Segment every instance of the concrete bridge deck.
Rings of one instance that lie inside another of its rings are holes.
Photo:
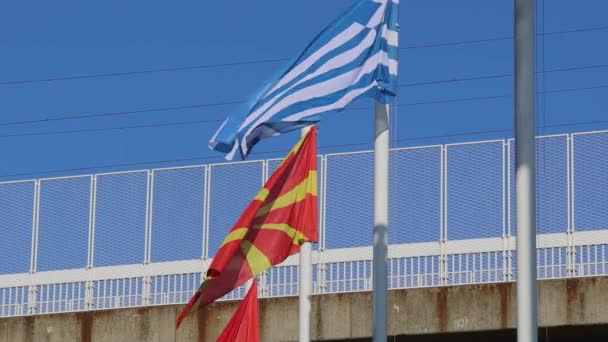
[[[516,283],[491,284],[400,290],[389,291],[389,332],[391,341],[448,341],[514,341],[516,322]],[[84,342],[155,341],[214,341],[236,308],[237,302],[221,302],[211,306],[208,311],[188,319],[179,331],[175,331],[174,324],[180,306],[162,306],[127,309],[18,317],[0,319],[0,342],[31,342],[80,341]],[[547,341],[608,340],[608,277],[595,277],[539,281],[540,337]],[[315,296],[313,302],[313,339],[318,340],[347,340],[368,341],[371,333],[371,292],[360,292]],[[266,299],[260,301],[261,336],[262,341],[297,341],[297,297]]]

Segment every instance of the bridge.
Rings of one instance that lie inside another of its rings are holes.
[[[279,160],[252,161],[26,180],[0,183],[0,281],[0,317],[16,317],[125,308],[137,308],[184,303],[198,286],[204,273],[226,232],[263,183],[278,165]],[[391,189],[389,267],[389,288],[397,293],[418,290],[423,292],[462,285],[510,288],[517,275],[515,259],[514,166],[514,141],[508,139],[392,149],[391,154]],[[598,131],[537,137],[538,237],[538,276],[544,280],[603,276],[607,274],[608,218],[605,193],[608,188],[608,131]],[[313,254],[314,293],[325,298],[364,298],[371,289],[371,251],[373,155],[371,151],[319,155],[320,241]],[[271,300],[282,300],[293,304],[298,292],[298,267],[297,256],[259,276],[259,296]],[[225,297],[225,301],[242,298],[244,291],[241,287]]]

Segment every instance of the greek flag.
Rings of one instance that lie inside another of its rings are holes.
[[[318,35],[287,69],[274,78],[237,113],[228,117],[222,124],[209,143],[212,149],[225,153],[228,160],[232,160],[237,153],[244,159],[250,153],[253,146],[260,140],[304,127],[318,122],[325,113],[342,110],[355,99],[366,96],[387,104],[396,95],[398,66],[398,0],[360,0]]]

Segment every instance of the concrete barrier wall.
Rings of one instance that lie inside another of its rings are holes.
[[[87,342],[152,341],[214,341],[237,307],[237,302],[223,302],[213,305],[207,310],[187,319],[177,332],[174,328],[175,320],[181,306],[165,306],[53,315],[45,315],[0,319],[0,342],[31,342],[80,341]],[[511,329],[516,328],[516,288],[514,283],[495,284],[389,291],[389,334],[394,335],[413,335]],[[576,279],[543,281],[539,282],[540,314],[540,325],[546,327],[601,324],[608,324],[608,278],[581,278]],[[370,337],[371,331],[371,293],[348,293],[313,297],[313,338],[317,340],[329,340]],[[260,300],[261,332],[263,341],[297,341],[297,297]]]

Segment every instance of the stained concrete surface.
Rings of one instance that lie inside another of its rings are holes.
[[[514,283],[493,284],[398,290],[389,291],[389,327],[390,341],[456,341],[514,341],[513,336],[516,325],[516,288]],[[38,342],[73,341],[96,342],[145,341],[163,342],[214,341],[237,308],[238,302],[220,302],[212,305],[206,310],[186,319],[182,327],[177,332],[173,326],[181,306],[165,306],[8,318],[0,319],[0,342]],[[585,342],[601,336],[608,341],[604,324],[608,324],[608,278],[579,278],[573,279],[539,281],[539,323],[550,337],[547,341],[577,341],[586,336]],[[371,292],[323,295],[313,297],[312,337],[316,340],[345,340],[368,339],[371,333]],[[298,326],[297,297],[260,300],[261,341],[296,341]]]

